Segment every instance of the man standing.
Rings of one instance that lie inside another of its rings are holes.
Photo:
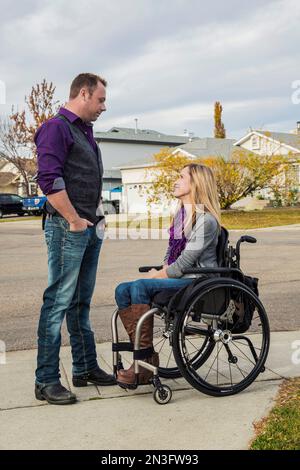
[[[94,337],[89,320],[90,304],[94,288],[99,254],[103,239],[96,236],[96,226],[103,217],[100,210],[103,170],[100,150],[93,136],[92,124],[105,110],[106,88],[107,82],[99,76],[88,73],[82,73],[75,78],[71,84],[69,100],[56,116],[43,124],[38,130],[35,137],[38,155],[38,183],[47,198],[47,217],[45,223],[45,235],[48,251],[48,286],[44,293],[38,331],[38,350],[35,393],[37,399],[46,400],[52,404],[70,404],[76,402],[76,396],[60,384],[59,355],[61,343],[61,327],[65,316],[71,344],[73,363],[73,386],[86,386],[88,382],[98,385],[112,385],[116,383],[114,377],[103,371],[98,365]]]

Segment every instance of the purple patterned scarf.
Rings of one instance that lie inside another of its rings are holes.
[[[169,254],[167,262],[169,265],[176,261],[179,256],[184,249],[187,241],[184,232],[184,224],[185,210],[183,205],[180,210],[176,213],[172,224],[169,231],[170,235],[169,240]]]

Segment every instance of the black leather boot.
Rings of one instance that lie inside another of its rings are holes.
[[[77,401],[76,395],[71,392],[64,387],[59,383],[58,384],[54,384],[43,386],[36,384],[35,387],[35,393],[36,399],[43,401],[46,400],[50,404],[63,405],[72,404]]]
[[[102,386],[106,386],[115,385],[117,384],[116,380],[114,376],[107,373],[103,370],[98,367],[98,368],[85,374],[78,376],[73,376],[72,382],[74,387],[84,387],[88,385],[88,383],[91,383],[95,385]]]

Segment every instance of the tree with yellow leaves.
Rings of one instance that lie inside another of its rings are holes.
[[[222,114],[223,108],[220,102],[216,101],[218,102],[215,102],[214,111],[214,125],[215,123],[214,132],[214,137],[217,138],[226,138],[226,131],[224,125],[222,121]]]
[[[221,209],[228,209],[232,204],[245,197],[251,195],[256,191],[270,186],[273,179],[287,170],[289,163],[289,159],[284,156],[263,156],[250,152],[242,148],[238,147],[233,150],[229,159],[227,160],[222,156],[210,156],[198,158],[190,158],[182,154],[172,154],[173,149],[167,148],[163,149],[158,153],[154,155],[153,167],[149,171],[151,172],[152,180],[146,192],[148,197],[147,202],[149,206],[154,203],[159,203],[162,197],[172,201],[173,186],[182,168],[189,163],[199,163],[204,164],[212,168],[215,176],[218,190]]]

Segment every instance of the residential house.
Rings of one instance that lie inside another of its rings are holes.
[[[119,188],[111,189],[110,198],[121,198],[121,210],[124,212],[134,213],[145,212],[145,196],[142,191],[148,187],[144,179],[151,178],[150,175],[144,176],[144,170],[138,167],[144,168],[146,163],[146,167],[149,167],[149,163],[153,161],[153,155],[158,152],[164,147],[175,147],[181,144],[187,143],[191,138],[186,134],[181,136],[175,135],[169,135],[153,130],[132,128],[114,127],[106,132],[95,132],[95,138],[100,145],[104,167],[109,172],[111,168],[119,172],[120,180],[117,187],[123,187],[121,192]]]
[[[16,166],[2,158],[0,160],[0,193],[12,193],[20,195],[18,196],[23,196],[27,195],[26,189],[23,178],[16,167]],[[31,177],[30,184],[30,194],[36,194],[38,190],[36,181]],[[32,174],[33,168],[31,159],[27,159],[25,163],[26,163],[26,169],[28,169],[29,174]]]
[[[236,141],[234,145],[236,146],[240,146],[260,155],[293,155],[300,154],[300,123],[299,121],[297,131],[293,131],[289,133],[268,131],[269,130],[252,130],[243,137]]]
[[[99,143],[102,155],[103,164],[105,170],[110,170],[127,164],[132,161],[147,159],[148,157],[152,157],[155,153],[159,152],[162,147],[174,147],[188,142],[190,138],[188,135],[179,136],[167,135],[157,131],[148,129],[127,128],[119,127],[114,127],[106,132],[94,132],[96,141]]]
[[[123,212],[132,213],[146,213],[149,209],[147,202],[147,190],[156,177],[155,163],[152,155],[145,158],[130,162],[128,164],[119,166],[122,176],[123,191],[122,202]],[[194,138],[185,143],[175,147],[172,153],[185,155],[191,158],[214,156],[223,156],[228,159],[235,148],[234,145],[235,139],[220,139],[208,138]],[[151,207],[152,212],[158,212],[164,214],[169,214],[170,210],[170,202],[162,197],[159,204]]]
[[[290,175],[294,181],[295,187],[300,191],[300,165],[299,161],[300,155],[300,122],[297,122],[297,129],[289,133],[268,131],[269,130],[252,130],[239,140],[235,142],[234,146],[238,146],[260,155],[281,155],[290,156]],[[269,197],[271,193],[267,190],[260,191],[264,196]]]
[[[0,193],[10,193],[19,194],[20,190],[20,175],[16,172],[16,168],[5,160],[0,158]]]

